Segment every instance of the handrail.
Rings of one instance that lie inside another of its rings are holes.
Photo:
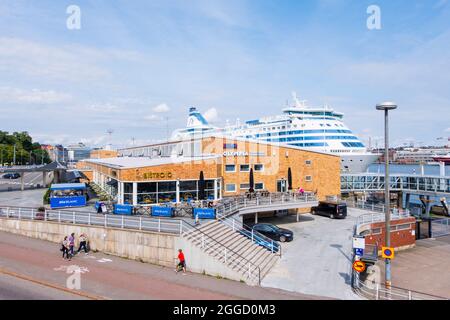
[[[222,247],[227,249],[226,253],[227,252],[230,251],[235,254],[240,258],[244,260],[249,264],[253,265],[258,271],[259,276],[258,277],[258,283],[259,285],[261,280],[260,277],[260,268],[259,266],[255,266],[253,262],[250,260],[244,257],[240,254],[232,249],[230,249],[221,242],[213,238],[203,231],[202,230],[186,221],[183,221],[183,226],[184,228],[186,224],[188,226],[191,228],[187,228],[189,232],[193,232],[194,231],[201,234],[203,236],[205,236],[210,239],[215,243],[220,245]],[[188,235],[192,235],[192,233],[190,233],[183,232],[183,235],[188,236]],[[194,234],[193,236],[195,237],[199,236]]]
[[[206,238],[216,254],[218,248],[226,248],[226,254],[225,259],[232,259],[227,261],[233,266],[237,266],[241,268],[249,267],[249,280],[256,279],[260,285],[260,280],[261,268],[234,250],[228,248],[221,242],[213,238],[192,224],[185,220],[173,218],[169,219],[160,218],[136,217],[114,216],[82,211],[60,210],[46,210],[42,212],[43,217],[38,215],[39,209],[28,207],[0,206],[0,217],[4,216],[7,218],[17,218],[21,220],[40,220],[62,222],[78,225],[87,225],[118,228],[145,231],[162,232],[181,235],[189,234],[189,232],[197,232],[201,235],[194,235],[194,237],[202,236]],[[148,226],[149,222],[154,224],[154,226]],[[254,274],[256,269],[257,275]]]

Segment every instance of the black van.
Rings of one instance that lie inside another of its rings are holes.
[[[311,213],[314,215],[319,215],[326,216],[332,219],[345,219],[347,215],[347,207],[346,203],[334,202],[329,202],[321,201],[318,206],[314,207],[311,208]]]

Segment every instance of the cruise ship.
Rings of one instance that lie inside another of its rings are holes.
[[[242,124],[238,122],[234,125],[228,125],[223,128],[216,127],[209,124],[202,114],[194,107],[189,108],[189,115],[186,128],[175,130],[170,139],[175,140],[183,140],[201,136],[215,135],[266,141],[294,146],[312,151],[334,154],[341,157],[341,171],[351,173],[365,172],[370,164],[376,161],[380,155],[368,152],[365,146],[360,140],[343,122],[343,114],[335,111],[328,106],[318,107],[308,107],[305,100],[300,101],[294,92],[292,104],[282,110],[283,114],[246,121]]]

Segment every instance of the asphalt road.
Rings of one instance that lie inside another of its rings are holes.
[[[85,299],[83,297],[39,284],[12,276],[0,273],[0,300],[72,300]]]
[[[252,287],[239,282],[191,273],[184,275],[175,273],[173,269],[125,259],[100,253],[82,254],[75,256],[70,262],[62,259],[58,244],[2,232],[0,232],[0,270],[7,270],[38,281],[62,287],[66,286],[67,280],[71,275],[67,268],[77,267],[80,271],[80,292],[91,296],[109,299],[170,299],[193,300],[268,299],[282,300],[303,299],[319,299],[319,297],[289,292],[277,289],[257,287]],[[20,286],[6,280],[0,287],[8,290],[8,296],[26,296]],[[38,293],[31,292],[27,297],[38,299],[43,296]]]
[[[272,287],[297,292],[340,299],[360,299],[353,292],[350,285],[351,275],[352,241],[353,227],[358,216],[367,212],[356,209],[348,208],[348,215],[346,219],[341,220],[307,214],[300,216],[300,222],[295,222],[295,217],[273,218],[266,220],[260,219],[260,222],[272,222],[281,227],[294,231],[294,241],[282,245],[283,255],[281,259],[263,280],[262,285],[266,287]]]

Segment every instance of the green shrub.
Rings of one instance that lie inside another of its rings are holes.
[[[49,204],[50,204],[50,193],[51,191],[49,187],[48,189],[44,195],[43,198],[43,203],[44,205]]]

